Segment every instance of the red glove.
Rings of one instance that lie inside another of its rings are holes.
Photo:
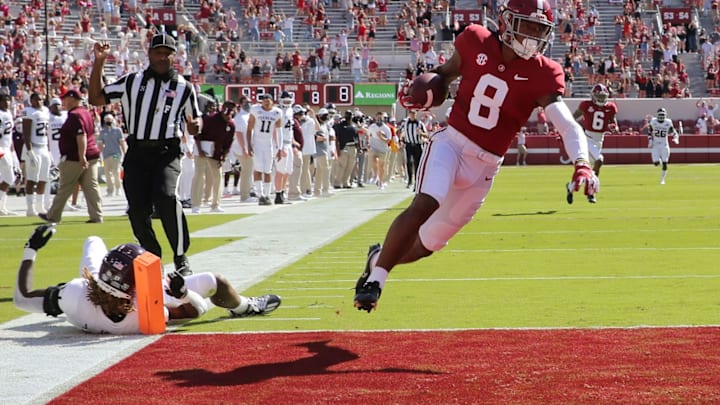
[[[427,108],[420,104],[416,102],[412,96],[408,95],[408,91],[412,83],[413,82],[407,79],[398,93],[398,99],[402,107],[408,110],[427,110]]]
[[[575,192],[580,191],[581,187],[585,186],[584,194],[588,196],[596,194],[599,190],[600,184],[599,180],[587,162],[583,160],[578,160],[575,165],[575,169],[572,177],[572,181],[568,184],[568,192]]]

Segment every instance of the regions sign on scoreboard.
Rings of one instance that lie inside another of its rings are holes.
[[[348,106],[353,105],[354,101],[353,84],[349,83],[284,83],[282,84],[233,84],[225,86],[225,95],[226,99],[237,101],[243,95],[249,98],[254,102],[258,101],[260,96],[266,94],[272,95],[277,101],[283,91],[289,92],[294,99],[294,103],[305,104],[316,107],[320,107],[328,103],[332,103],[338,106]]]

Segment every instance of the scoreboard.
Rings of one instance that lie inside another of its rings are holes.
[[[294,98],[296,104],[306,104],[316,107],[321,107],[328,103],[332,103],[338,106],[349,106],[353,104],[353,84],[349,83],[285,83],[283,84],[230,84],[225,87],[225,99],[228,100],[236,101],[243,95],[249,98],[254,102],[258,102],[261,95],[270,94],[277,101],[283,91],[288,91]]]
[[[276,101],[278,99],[282,91],[281,86],[277,84],[250,84],[246,85],[227,85],[225,88],[225,100],[230,100],[236,102],[243,96],[248,97],[253,102],[259,102],[259,97],[265,94],[271,94]]]

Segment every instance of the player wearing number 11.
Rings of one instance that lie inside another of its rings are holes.
[[[479,25],[469,25],[455,40],[455,52],[446,63],[432,70],[444,79],[445,89],[456,78],[461,77],[447,127],[435,133],[423,153],[413,201],[392,223],[382,246],[371,246],[364,272],[356,284],[354,307],[371,312],[376,306],[388,274],[396,265],[414,262],[439,250],[470,220],[483,203],[502,164],[503,158],[515,136],[535,108],[542,107],[563,138],[566,150],[576,164],[571,183],[574,192],[585,186],[585,193],[592,196],[597,190],[597,180],[588,163],[588,149],[586,137],[561,97],[565,87],[563,71],[561,66],[543,54],[554,26],[551,8],[547,0],[506,0],[499,12],[499,29],[496,34]],[[406,108],[419,109],[423,108],[410,97],[405,97],[400,101]]]

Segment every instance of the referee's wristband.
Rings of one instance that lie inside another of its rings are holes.
[[[28,260],[33,261],[35,260],[37,255],[37,251],[33,249],[29,248],[25,248],[24,251],[22,259],[23,261]]]

